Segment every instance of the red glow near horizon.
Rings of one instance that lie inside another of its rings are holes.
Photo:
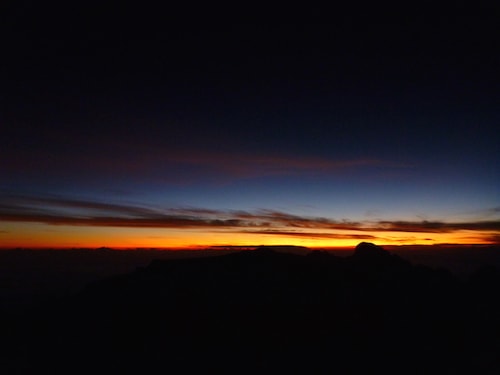
[[[364,241],[376,243],[380,245],[435,245],[446,244],[469,245],[490,245],[498,243],[491,240],[496,235],[490,231],[457,231],[449,233],[403,232],[377,231],[369,232],[341,232],[332,230],[328,233],[321,232],[317,237],[314,233],[297,231],[290,235],[278,232],[263,233],[241,232],[233,232],[228,229],[217,231],[170,228],[127,228],[84,226],[52,225],[37,223],[15,223],[4,223],[5,229],[2,234],[2,248],[94,248],[105,247],[121,249],[139,248],[178,249],[209,248],[216,246],[240,246],[281,245],[285,244],[315,248],[351,248]]]

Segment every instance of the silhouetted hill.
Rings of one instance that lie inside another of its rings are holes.
[[[383,257],[389,257],[391,254],[387,251],[383,249],[383,248],[372,243],[362,242],[356,246],[353,256],[355,258],[360,258],[375,259]]]
[[[495,373],[498,369],[499,334],[498,273],[494,270],[482,270],[467,284],[447,272],[414,265],[372,244],[361,243],[351,257],[338,257],[326,252],[314,251],[303,256],[266,247],[214,257],[165,260],[155,260],[131,273],[92,283],[82,292],[31,314],[18,317],[8,329],[2,351],[3,363],[12,370],[20,361],[31,371],[42,369],[57,371],[112,373],[134,371],[184,373],[200,372],[207,373],[376,373],[434,374],[451,373]]]

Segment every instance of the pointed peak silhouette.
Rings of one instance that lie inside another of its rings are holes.
[[[356,247],[354,252],[353,257],[358,258],[365,258],[386,257],[392,255],[381,247],[372,243],[366,242],[360,242]]]
[[[400,271],[404,270],[408,271],[415,267],[408,261],[395,254],[393,254],[379,246],[368,242],[362,242],[356,246],[354,253],[350,258],[354,261],[354,263],[373,266],[377,269],[384,268],[387,272],[388,270],[395,271]]]

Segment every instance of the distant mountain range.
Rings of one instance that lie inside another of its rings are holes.
[[[0,352],[0,364],[8,373],[44,371],[75,373],[115,373],[160,371],[166,373],[329,373],[383,373],[413,374],[498,373],[500,345],[500,272],[494,267],[483,267],[466,282],[445,270],[416,265],[373,244],[361,242],[351,256],[339,257],[320,251],[310,251],[301,256],[282,248],[265,247],[218,256],[185,259],[155,260],[133,272],[93,282],[80,292],[10,318]]]

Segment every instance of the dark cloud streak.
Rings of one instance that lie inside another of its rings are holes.
[[[33,222],[58,225],[108,227],[193,229],[218,230],[222,228],[228,231],[247,233],[319,238],[372,240],[378,238],[369,234],[357,233],[353,234],[348,232],[365,232],[448,233],[460,231],[491,231],[490,238],[497,242],[500,231],[500,221],[456,222],[452,223],[437,221],[385,221],[371,222],[339,221],[322,217],[306,217],[273,210],[260,210],[255,212],[207,209],[189,207],[185,208],[155,209],[138,206],[69,199],[55,196],[43,197],[16,195],[0,195],[0,221],[21,222]],[[343,231],[347,233],[328,233],[323,231]],[[74,213],[69,214],[68,210]]]
[[[500,231],[500,221],[486,221],[470,222],[450,223],[435,221],[407,222],[409,221],[382,221],[378,223],[382,226],[380,227],[390,231],[413,232],[438,233],[447,233],[459,230],[471,230]]]
[[[19,174],[24,176],[37,175],[43,170],[46,178],[58,178],[62,176],[70,176],[74,179],[102,178],[111,176],[116,177],[122,176],[139,178],[157,182],[174,182],[179,181],[192,182],[207,179],[228,178],[233,179],[272,176],[294,176],[308,174],[321,174],[378,167],[391,168],[406,167],[403,164],[375,158],[351,158],[300,156],[284,153],[262,152],[257,155],[240,151],[224,152],[216,152],[185,148],[182,151],[151,146],[144,148],[130,140],[128,145],[114,145],[112,153],[109,149],[109,144],[102,144],[98,141],[96,145],[70,147],[69,150],[53,150],[50,154],[34,152],[29,153],[17,149],[0,151],[0,156],[10,161],[0,166],[0,174],[13,175]]]
[[[381,237],[365,234],[342,234],[310,232],[299,232],[279,230],[247,230],[240,233],[254,234],[275,235],[281,236],[296,237],[314,238],[321,239],[345,239],[366,240],[370,240],[372,241],[381,239]]]

